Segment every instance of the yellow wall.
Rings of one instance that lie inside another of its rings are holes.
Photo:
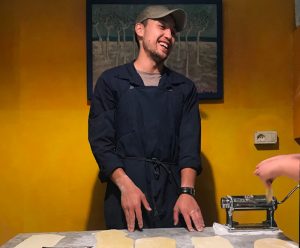
[[[294,136],[298,141],[299,145],[300,143],[300,27],[299,27],[295,30],[294,35],[294,52],[295,50],[294,57],[294,73],[295,71],[294,78],[294,83],[295,81],[294,88]]]
[[[4,242],[20,232],[66,231],[104,229],[102,200],[105,187],[97,181],[97,166],[91,153],[87,139],[87,119],[89,107],[86,103],[85,4],[84,0],[37,1],[4,0],[0,1],[0,128],[0,180],[0,243]],[[220,197],[229,194],[264,194],[263,184],[252,174],[256,164],[261,160],[277,154],[299,152],[299,145],[293,140],[293,62],[294,0],[224,0],[224,102],[201,103],[202,127],[202,149],[204,165],[204,171],[197,181],[198,198],[208,225],[214,221],[225,222],[225,211],[219,207]],[[299,194],[295,194],[276,211],[276,219],[279,226],[291,239],[298,240]],[[279,138],[279,150],[257,150],[253,144],[253,135],[256,130],[277,130]],[[296,183],[286,178],[279,178],[274,183],[274,194],[280,201]]]

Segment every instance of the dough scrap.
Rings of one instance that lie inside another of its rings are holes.
[[[288,242],[280,239],[274,238],[265,238],[263,239],[259,239],[254,242],[254,248],[290,248],[295,247],[292,245]]]
[[[112,229],[110,230],[100,231],[95,233],[96,243],[96,248],[133,248],[134,240],[125,236],[127,235],[124,231]]]
[[[150,238],[145,238],[137,239],[135,242],[135,248],[176,248],[176,240],[170,238],[162,237],[152,237]]]
[[[23,241],[13,248],[40,248],[44,246],[48,246],[50,247],[56,245],[59,241],[65,237],[65,236],[53,234],[41,234],[37,235],[33,235]]]
[[[218,247],[227,248],[234,248],[230,242],[230,241],[222,237],[218,236],[213,236],[211,237],[192,237],[192,243],[194,246],[194,248],[214,248]]]

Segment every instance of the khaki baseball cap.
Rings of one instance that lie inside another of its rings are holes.
[[[172,16],[175,22],[175,26],[176,32],[179,32],[183,30],[186,24],[186,12],[182,9],[170,9],[166,6],[160,5],[151,5],[147,7],[138,15],[136,19],[136,23],[140,23],[148,19],[158,19],[170,15]]]

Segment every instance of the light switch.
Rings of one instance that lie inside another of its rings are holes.
[[[276,144],[277,142],[277,131],[256,131],[254,137],[254,144]]]

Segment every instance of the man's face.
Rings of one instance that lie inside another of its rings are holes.
[[[167,16],[160,19],[148,19],[144,27],[144,32],[142,46],[146,53],[151,56],[152,59],[158,63],[166,60],[170,53],[175,41],[175,22],[171,16]]]

